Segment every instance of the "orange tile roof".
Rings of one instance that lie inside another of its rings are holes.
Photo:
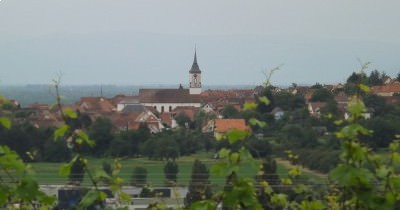
[[[215,131],[220,133],[224,133],[232,129],[236,129],[244,131],[249,131],[250,128],[246,125],[246,123],[244,119],[216,119],[215,122]]]
[[[396,93],[400,92],[400,83],[391,83],[393,84],[389,84],[384,86],[375,86],[371,87],[371,91],[374,93]]]

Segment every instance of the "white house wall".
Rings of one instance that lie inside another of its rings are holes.
[[[155,107],[157,111],[161,113],[162,112],[169,112],[173,110],[178,107],[199,107],[202,105],[199,103],[142,103],[144,106]],[[161,107],[164,107],[164,111],[162,111],[163,108]]]

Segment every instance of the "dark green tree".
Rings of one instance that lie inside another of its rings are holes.
[[[305,100],[303,96],[299,94],[294,95],[288,92],[278,92],[274,94],[274,97],[275,107],[279,107],[284,110],[286,111],[293,110],[306,107],[305,106]]]
[[[179,113],[176,117],[175,115],[175,119],[177,123],[180,127],[189,127],[191,123],[191,119],[184,113],[183,112]]]
[[[226,105],[222,111],[222,113],[221,113],[223,117],[223,118],[230,119],[234,119],[239,117],[239,111],[232,105]]]
[[[89,132],[88,132],[91,139],[95,140],[95,145],[92,150],[92,154],[98,157],[103,156],[104,156],[109,147],[111,142],[113,138],[112,131],[113,126],[110,120],[106,118],[98,118],[90,127]]]
[[[384,97],[373,94],[368,94],[364,96],[364,102],[366,107],[372,109],[373,111],[374,116],[379,116],[383,115],[389,111],[390,107],[387,105]]]
[[[383,83],[383,79],[385,75],[386,77],[385,73],[382,73],[382,74],[377,70],[373,70],[370,74],[367,80],[367,84],[370,86],[382,85]]]
[[[188,207],[194,202],[207,199],[210,199],[212,195],[209,178],[209,171],[205,164],[203,164],[200,160],[196,159],[193,165],[192,169],[191,180],[189,184],[189,190],[185,198],[185,206]]]
[[[348,77],[347,82],[348,83],[358,84],[363,83],[364,85],[367,81],[367,75],[363,72],[358,73],[354,72]]]
[[[275,192],[279,192],[279,187],[280,181],[279,177],[277,173],[277,165],[275,160],[269,156],[262,160],[262,162],[260,172],[256,177],[256,180],[258,184],[257,191],[257,197],[260,203],[263,207],[263,209],[275,209],[274,205],[272,204],[270,200],[271,200],[270,196],[266,193],[265,192],[267,187],[270,186]]]
[[[339,117],[340,112],[339,111],[337,103],[334,99],[329,99],[325,102],[327,102],[325,106],[321,108],[321,113],[324,114],[330,114],[336,117]]]
[[[247,144],[248,149],[254,158],[263,158],[271,154],[271,146],[268,140],[264,139],[258,139],[254,137],[253,137],[248,140],[248,146]]]
[[[366,122],[366,127],[369,129],[374,131],[371,135],[366,137],[367,143],[373,147],[386,148],[387,148],[390,143],[395,139],[395,135],[399,133],[400,129],[398,125],[400,124],[400,120],[399,117],[385,117],[379,116],[371,119]]]
[[[321,102],[325,102],[333,99],[333,93],[327,89],[325,88],[319,88],[314,91],[310,100],[310,101],[315,102],[319,101]]]
[[[320,89],[324,87],[319,83],[318,82],[310,87],[313,89]]]
[[[113,138],[107,151],[109,152],[106,152],[114,157],[126,157],[131,155],[133,151],[132,150],[132,144],[133,138],[132,140],[133,132],[134,131],[121,131],[120,133],[116,134],[115,135]]]
[[[133,173],[131,179],[131,184],[135,186],[142,187],[146,185],[147,181],[147,169],[145,167],[141,166],[136,166],[133,171]]]
[[[48,139],[43,145],[42,158],[43,161],[52,162],[62,162],[67,161],[71,159],[71,152],[67,147],[65,141],[53,141],[52,139]]]
[[[257,111],[261,113],[270,113],[273,109],[275,106],[275,102],[273,97],[272,88],[270,87],[265,87],[261,93],[256,97],[257,105]],[[267,99],[268,100],[267,104],[266,101],[263,99]]]
[[[74,162],[71,168],[70,174],[68,178],[70,184],[77,185],[79,185],[83,182],[85,173],[84,168],[84,164],[79,158],[78,160]]]
[[[177,175],[179,171],[178,164],[174,161],[167,161],[166,165],[164,167],[164,172],[167,183],[167,185],[173,186],[176,185],[177,181]]]

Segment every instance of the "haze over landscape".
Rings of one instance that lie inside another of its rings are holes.
[[[295,2],[291,1],[233,1],[227,0],[217,1],[184,1],[170,0],[135,1],[127,0],[113,1],[109,0],[63,1],[41,0],[34,1],[2,0],[0,6],[0,81],[2,85],[48,84],[61,72],[64,85],[94,85],[107,84],[118,85],[187,84],[187,73],[192,63],[195,44],[197,48],[199,65],[203,72],[203,85],[258,85],[266,78],[262,72],[282,64],[280,71],[274,74],[272,81],[274,85],[289,85],[293,82],[304,84],[344,82],[351,72],[358,70],[360,66],[358,59],[372,62],[369,71],[376,69],[394,77],[400,70],[398,59],[400,52],[400,30],[398,26],[400,2],[392,0],[377,2],[372,0],[360,1],[328,1],[312,0]]]

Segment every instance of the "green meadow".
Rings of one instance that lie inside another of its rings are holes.
[[[129,185],[133,171],[136,166],[144,166],[147,170],[147,182],[154,187],[160,187],[165,186],[165,177],[163,169],[166,161],[149,160],[146,158],[131,158],[127,159],[122,159],[118,161],[123,165],[119,175],[124,179],[125,185]],[[56,163],[38,162],[36,163],[30,163],[30,164],[36,173],[36,177],[39,183],[43,185],[60,184],[67,184],[67,178],[59,176],[59,169],[62,163]],[[195,159],[199,159],[210,168],[211,166],[219,161],[211,158],[212,154],[202,153],[181,157],[176,160],[179,166],[178,181],[178,186],[187,186],[190,180],[193,163]],[[90,169],[94,174],[96,170],[101,169],[104,161],[108,162],[112,164],[115,160],[113,159],[89,158],[89,163]],[[252,178],[256,175],[258,168],[249,164],[243,164],[239,174],[246,177]],[[214,175],[210,172],[210,180],[213,188],[221,188],[224,184],[225,178]],[[321,178],[305,172],[299,179],[303,181],[311,181],[321,183],[325,181]],[[287,177],[288,167],[278,163],[277,172],[280,178]],[[90,185],[89,179],[86,173],[84,180],[83,185]]]

